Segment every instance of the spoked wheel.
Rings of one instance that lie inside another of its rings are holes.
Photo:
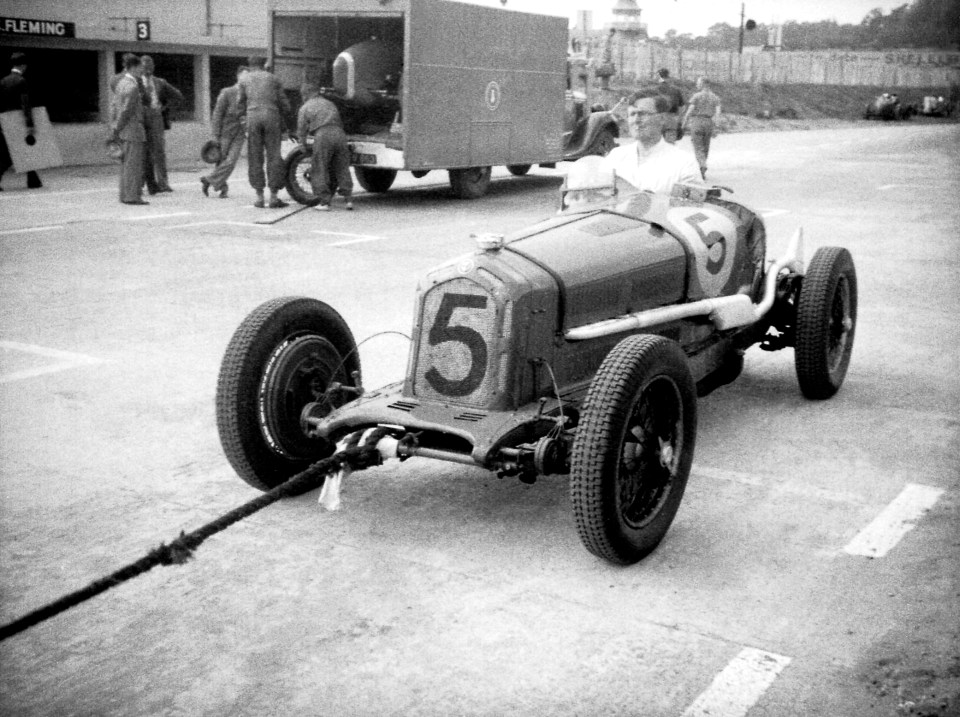
[[[855,269],[850,253],[842,247],[824,247],[817,250],[803,279],[798,300],[796,324],[795,365],[801,391],[809,399],[826,399],[834,395],[842,385],[850,362],[856,325],[857,307],[857,281]]]
[[[582,412],[572,454],[570,492],[577,532],[588,551],[617,564],[633,564],[647,555],[662,541],[679,507],[692,465],[696,428],[696,389],[684,353],[676,343],[659,336],[639,335],[622,340],[603,361],[590,387]]]
[[[353,336],[340,315],[325,303],[307,298],[288,297],[268,301],[256,309],[242,322],[229,343],[221,366],[216,394],[217,422],[221,443],[228,460],[243,480],[260,490],[269,490],[332,452],[334,446],[323,440],[309,437],[301,426],[301,412],[308,403],[319,402],[325,410],[312,415],[321,415],[346,402],[343,398],[330,399],[325,392],[332,381],[354,386],[352,373],[360,368]]]
[[[458,199],[475,199],[481,197],[487,192],[491,177],[491,167],[474,167],[448,170],[449,181],[454,194]]]
[[[290,152],[285,159],[284,174],[287,191],[294,200],[301,204],[310,206],[317,203],[317,197],[314,193],[311,183],[312,161],[312,148],[299,145]]]

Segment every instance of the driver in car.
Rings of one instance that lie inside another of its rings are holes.
[[[628,125],[631,135],[638,141],[614,148],[604,159],[604,166],[614,172],[618,178],[624,180],[638,189],[660,193],[669,193],[675,183],[687,183],[702,184],[699,166],[693,155],[663,140],[663,129],[668,120],[669,103],[664,96],[637,97],[628,110]]]

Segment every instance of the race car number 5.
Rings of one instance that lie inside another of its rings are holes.
[[[431,347],[446,342],[455,342],[463,344],[470,354],[470,365],[465,377],[458,380],[451,379],[445,376],[433,365],[426,373],[425,378],[431,387],[442,395],[457,397],[467,396],[475,391],[481,384],[486,373],[487,357],[487,346],[482,335],[474,329],[467,326],[450,324],[454,310],[458,308],[483,309],[487,308],[487,296],[472,294],[445,293],[428,334],[428,342]]]
[[[719,214],[689,207],[677,207],[669,210],[668,217],[687,238],[696,258],[695,262],[697,277],[706,295],[715,296],[721,293],[732,272],[734,263],[732,254],[736,251],[735,243],[736,229],[732,221]]]

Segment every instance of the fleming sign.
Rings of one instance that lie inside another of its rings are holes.
[[[0,36],[9,34],[14,35],[45,36],[51,37],[70,38],[75,37],[75,24],[70,22],[46,20],[38,20],[0,17]]]

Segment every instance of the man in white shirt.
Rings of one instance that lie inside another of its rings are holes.
[[[668,102],[664,96],[637,98],[628,110],[628,126],[631,134],[638,142],[620,146],[612,150],[604,159],[604,167],[613,170],[618,178],[624,180],[639,189],[659,193],[669,193],[676,182],[702,184],[699,166],[694,156],[663,139],[663,129],[667,120]]]

